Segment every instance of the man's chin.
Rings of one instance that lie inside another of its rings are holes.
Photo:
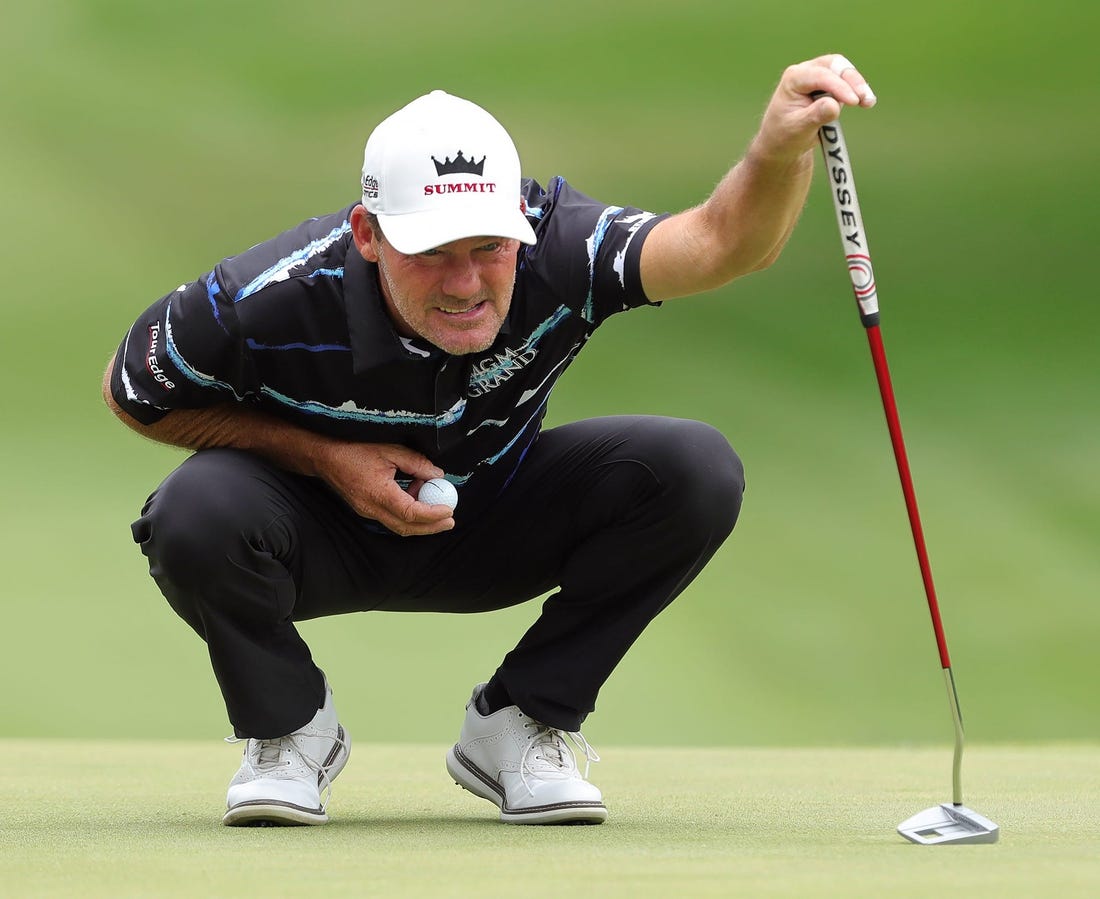
[[[435,328],[434,333],[422,335],[431,343],[451,355],[465,355],[482,352],[492,346],[498,336],[500,325],[467,329],[457,328]]]
[[[442,338],[430,341],[448,354],[458,356],[479,353],[489,349],[495,341],[495,334],[491,337],[474,339],[457,339],[453,338],[447,339]]]

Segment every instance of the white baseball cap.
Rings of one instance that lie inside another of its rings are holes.
[[[362,179],[364,208],[376,215],[388,242],[405,255],[418,253],[455,240],[479,236],[509,238],[533,245],[537,239],[522,210],[520,161],[513,140],[495,118],[474,103],[437,90],[410,102],[380,123],[369,136],[365,147]]]

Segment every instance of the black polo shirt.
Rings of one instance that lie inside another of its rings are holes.
[[[117,353],[111,391],[121,408],[141,423],[153,423],[169,411],[234,401],[262,410],[310,430],[350,440],[401,444],[421,452],[444,470],[462,492],[462,509],[471,512],[503,489],[536,439],[553,385],[596,328],[612,314],[647,303],[640,281],[639,257],[646,233],[663,216],[595,202],[556,178],[545,191],[533,181],[524,181],[523,193],[538,244],[521,248],[510,312],[494,345],[483,352],[454,357],[422,340],[399,337],[385,309],[375,266],[362,259],[353,242],[349,220],[352,207],[307,222],[220,263],[211,271],[156,301],[133,325]]]

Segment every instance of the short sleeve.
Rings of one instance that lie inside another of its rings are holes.
[[[116,353],[111,389],[115,400],[124,411],[143,424],[152,424],[173,409],[202,407],[222,402],[248,399],[255,391],[255,378],[251,360],[242,343],[233,303],[224,296],[215,274],[211,272],[198,280],[184,285],[155,302],[135,321]]]
[[[574,189],[559,177],[552,180],[547,191],[534,193],[535,185],[528,187],[528,215],[535,219],[538,243],[527,252],[525,262],[548,289],[564,294],[566,303],[594,327],[613,314],[650,303],[643,290],[640,273],[641,248],[651,228],[667,216],[632,207],[610,205],[595,200]]]

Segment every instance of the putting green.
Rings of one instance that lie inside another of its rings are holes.
[[[481,2],[460,24],[445,0],[387,4],[324,0],[304,5],[263,0],[47,0],[7,4],[0,34],[0,171],[5,172],[0,361],[5,386],[0,479],[0,557],[5,617],[0,682],[34,687],[5,690],[0,737],[188,739],[223,727],[224,709],[203,645],[162,599],[128,530],[148,494],[183,455],[145,442],[113,420],[98,396],[103,366],[141,309],[221,258],[356,197],[366,130],[415,95],[439,87],[484,103],[513,131],[528,174],[544,182],[557,173],[599,200],[673,211],[700,202],[746,146],[783,65],[826,50],[843,50],[870,75],[881,103],[844,117],[882,299],[883,331],[969,734],[978,742],[1100,741],[1095,649],[1100,639],[1100,505],[1095,222],[1100,196],[1093,60],[1100,7],[1094,0],[1055,2],[925,0],[920,6],[865,0],[790,8],[767,0]],[[848,282],[821,163],[802,219],[778,264],[722,290],[617,317],[600,330],[553,393],[548,424],[626,412],[698,418],[721,429],[745,460],[749,488],[738,530],[694,583],[639,640],[602,690],[590,734],[601,745],[877,745],[950,738],[943,685],[873,373]],[[538,613],[531,603],[488,616],[346,616],[303,623],[302,631],[336,690],[345,720],[378,722],[372,739],[437,745],[451,737],[471,686],[487,678]]]
[[[605,791],[611,815],[603,827],[526,828],[497,824],[492,806],[455,788],[444,773],[441,746],[356,744],[352,763],[337,783],[328,827],[232,830],[218,825],[224,786],[236,763],[237,749],[212,743],[3,740],[0,747],[6,762],[0,784],[5,806],[0,825],[0,882],[4,896],[200,896],[322,894],[381,896],[513,896],[518,892],[574,892],[586,896],[926,896],[935,891],[963,891],[970,896],[1095,896],[1100,890],[1100,864],[1094,830],[1100,817],[1100,746],[1084,745],[976,747],[968,751],[964,776],[968,803],[1000,824],[1003,838],[996,846],[921,847],[902,841],[893,828],[912,813],[948,799],[950,748],[651,749],[606,747],[592,777]]]

